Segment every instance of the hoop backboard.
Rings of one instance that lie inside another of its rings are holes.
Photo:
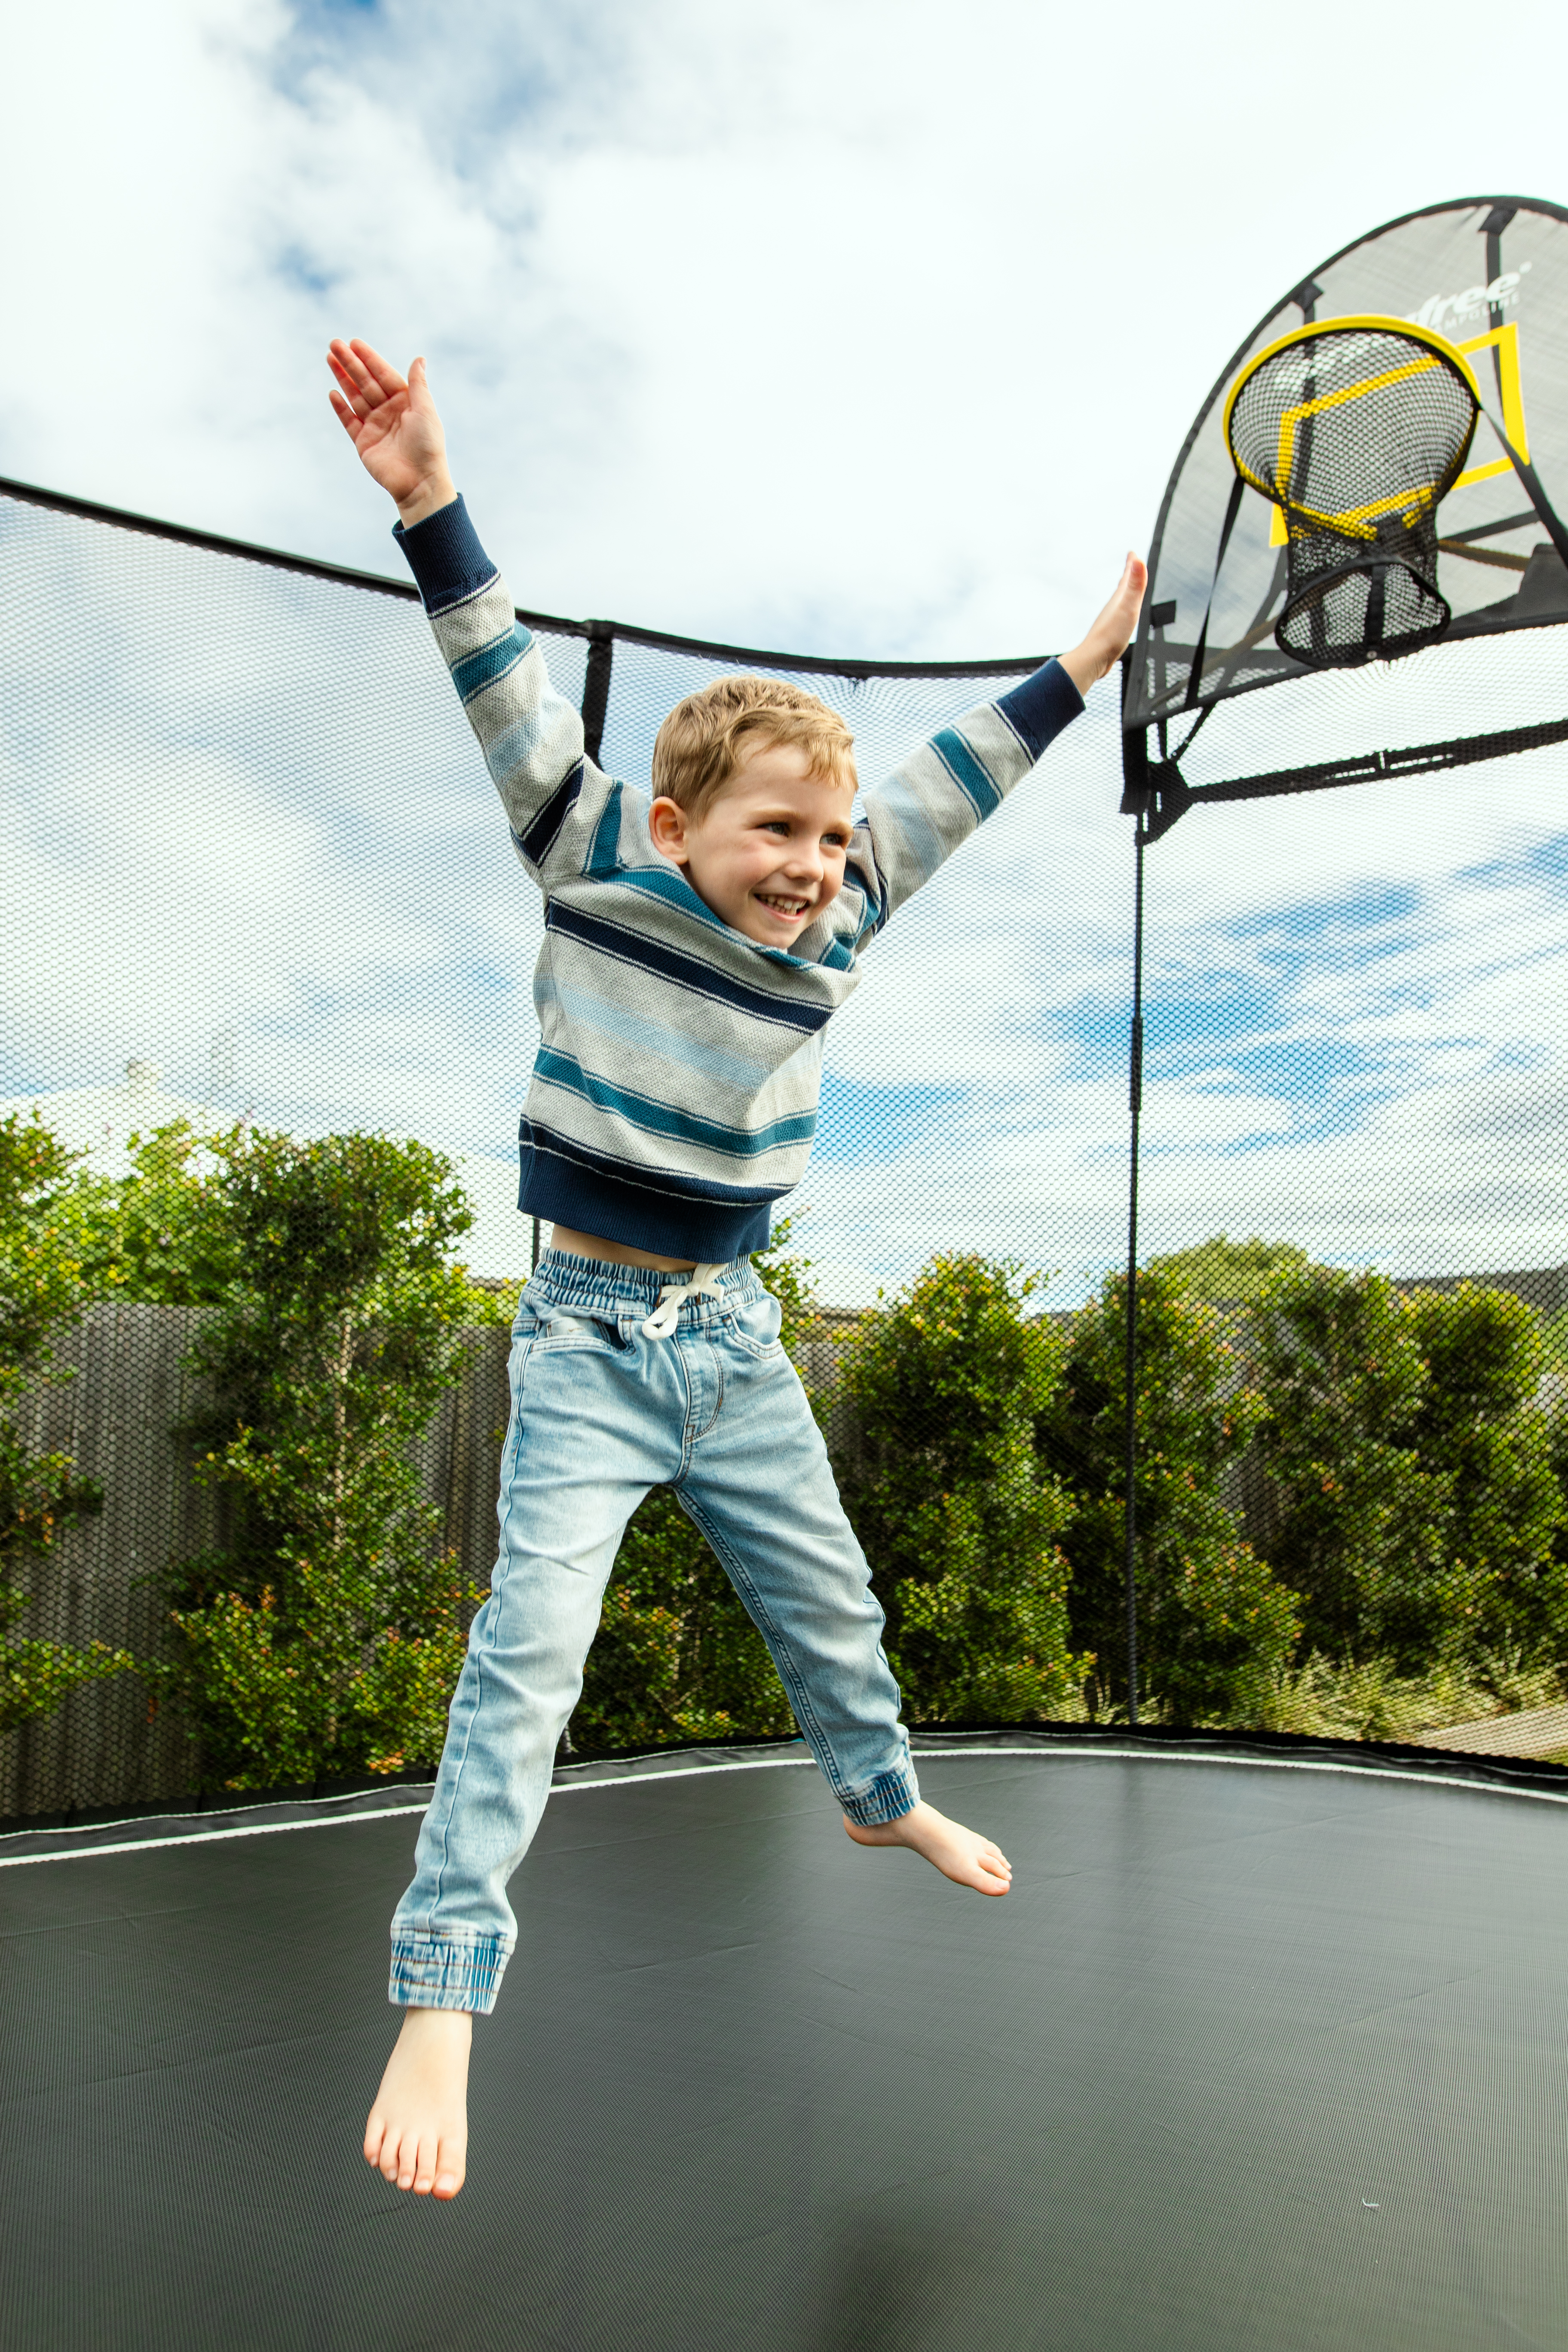
[[[1151,587],[1127,671],[1123,711],[1130,784],[1140,783],[1145,761],[1180,756],[1197,721],[1223,701],[1310,675],[1274,641],[1286,591],[1285,530],[1280,509],[1238,478],[1224,436],[1226,397],[1249,360],[1296,325],[1367,315],[1407,320],[1443,337],[1468,360],[1482,409],[1466,466],[1438,511],[1439,586],[1453,614],[1445,644],[1568,624],[1568,210],[1530,198],[1479,196],[1430,207],[1384,226],[1315,268],[1261,320],[1228,362],[1189,433],[1165,493],[1151,549]]]

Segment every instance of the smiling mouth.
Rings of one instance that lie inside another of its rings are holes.
[[[796,920],[809,910],[811,900],[805,898],[757,892],[753,894],[759,904],[781,919]]]

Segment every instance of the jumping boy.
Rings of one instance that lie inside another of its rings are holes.
[[[857,826],[851,734],[841,717],[795,686],[757,677],[723,677],[684,700],[663,724],[654,747],[652,801],[586,761],[579,712],[557,697],[453,486],[422,359],[403,377],[364,342],[334,341],[332,404],[368,472],[398,505],[397,536],[504,804],[517,852],[545,894],[547,931],[534,984],[542,1036],[521,1129],[522,1210],[552,1223],[552,1242],[522,1295],[513,1329],[497,1569],[473,1628],[410,1885],[394,1917],[391,1998],[406,2014],[365,2129],[364,2157],[398,2188],[449,2199],[462,2187],[471,2015],[491,2010],[517,1926],[504,1890],[536,1830],[625,1523],[650,1487],[668,1483],[710,1541],[767,1643],[800,1726],[858,1843],[910,1846],[952,1880],[994,1897],[1007,1893],[1011,1868],[996,1846],[921,1801],[866,1562],[840,1505],[820,1434],[779,1339],[779,1311],[749,1261],[768,1242],[770,1207],[801,1180],[813,1135],[825,1024],[858,984],[859,950],[1035,764],[1130,641],[1147,577],[1136,556],[1080,646],[942,733],[873,793]]]

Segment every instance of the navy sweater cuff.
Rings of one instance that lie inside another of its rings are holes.
[[[497,574],[478,537],[460,495],[406,530],[400,521],[394,528],[394,536],[411,567],[427,613],[434,614],[485,587]]]
[[[1037,761],[1055,738],[1085,709],[1082,695],[1059,662],[1053,657],[1018,686],[998,699],[997,708],[1005,714]]]

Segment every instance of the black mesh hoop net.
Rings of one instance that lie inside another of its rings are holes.
[[[1415,652],[1443,635],[1453,614],[1437,584],[1436,506],[1461,472],[1480,411],[1471,370],[1451,345],[1398,320],[1367,319],[1307,326],[1264,350],[1239,376],[1226,404],[1225,430],[1237,474],[1279,508],[1287,535],[1287,602],[1273,635],[1282,650],[1312,668],[1354,666],[1372,658]]]

